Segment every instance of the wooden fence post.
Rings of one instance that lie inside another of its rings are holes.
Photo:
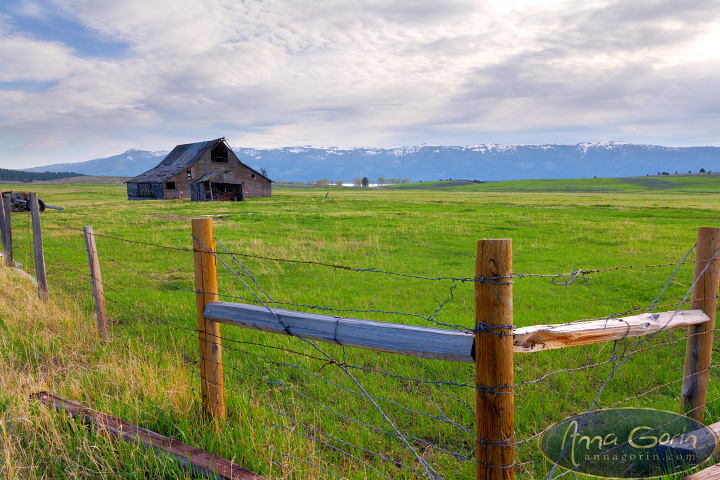
[[[93,292],[95,303],[99,337],[104,341],[110,341],[109,333],[108,320],[106,310],[102,279],[93,230],[91,226],[85,226],[83,228],[88,256]]]
[[[2,238],[3,254],[5,261],[5,265],[12,268],[14,265],[12,251],[12,232],[11,215],[10,198],[9,197],[0,197],[2,200],[0,207],[2,210]]]
[[[226,414],[222,357],[220,324],[205,318],[204,311],[207,304],[219,301],[215,252],[215,245],[212,222],[211,218],[192,219],[192,227],[195,273],[196,307],[199,342],[202,399],[204,411],[212,418],[224,419]]]
[[[512,281],[512,241],[508,239],[498,240],[480,240],[478,244],[475,277],[489,279],[475,281],[475,312],[476,326],[475,343],[476,377],[477,467],[477,479],[509,480],[514,478],[514,381],[512,324],[513,320]]]
[[[38,198],[36,193],[31,193],[29,198],[30,204],[32,223],[35,268],[39,298],[46,301],[49,297],[49,293],[47,283],[45,263],[42,236]]]
[[[0,238],[2,246],[2,252],[3,258],[5,255],[5,245],[6,241],[5,226],[5,220],[4,203],[1,190],[0,192]]]
[[[701,227],[698,231],[697,239],[696,260],[694,268],[694,281],[695,285],[692,292],[692,308],[703,310],[710,320],[704,323],[688,327],[688,338],[686,346],[683,381],[681,393],[682,411],[686,413],[699,422],[703,421],[707,394],[713,344],[713,336],[718,302],[717,298],[720,281],[720,253],[716,254],[720,248],[720,228]],[[708,262],[715,257],[708,267]]]

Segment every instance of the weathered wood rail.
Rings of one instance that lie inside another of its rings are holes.
[[[288,335],[340,345],[401,354],[410,356],[471,363],[475,362],[471,353],[474,338],[473,334],[446,329],[398,324],[292,311],[283,309],[252,305],[223,302],[207,304],[203,315],[215,322],[284,335]]]
[[[31,398],[59,411],[63,411],[75,418],[81,418],[84,423],[91,425],[99,431],[106,431],[131,443],[139,443],[146,448],[150,448],[158,455],[166,455],[173,458],[176,463],[196,477],[218,480],[267,480],[266,478],[255,473],[245,467],[196,447],[188,445],[178,440],[172,439],[133,424],[119,418],[95,411],[76,402],[59,397],[46,392],[39,392],[31,395]]]
[[[292,335],[307,339],[340,345],[431,359],[468,363],[476,363],[473,347],[475,339],[474,333],[441,328],[416,326],[310,313],[253,305],[223,302],[206,304],[204,312],[205,318],[219,323],[284,335]],[[512,330],[514,353],[529,353],[552,349],[591,344],[647,335],[661,331],[682,328],[707,322],[709,317],[701,310],[673,311],[555,325],[540,325],[519,328]]]

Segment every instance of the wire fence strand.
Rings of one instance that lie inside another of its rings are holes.
[[[527,426],[507,439],[495,440],[477,437],[474,429],[475,411],[471,401],[476,390],[499,393],[505,389],[520,395],[524,389],[554,388],[556,377],[600,372],[591,378],[601,383],[587,411],[593,411],[600,403],[600,398],[623,373],[625,362],[642,354],[658,354],[662,348],[671,350],[689,337],[659,338],[664,328],[626,348],[623,339],[613,341],[607,357],[542,373],[509,385],[477,386],[471,371],[455,372],[460,378],[434,378],[430,370],[409,376],[401,366],[397,372],[381,366],[349,360],[345,347],[320,348],[315,342],[297,336],[276,316],[292,340],[268,340],[259,333],[245,338],[233,334],[222,337],[223,349],[229,356],[215,367],[226,367],[226,386],[238,398],[246,397],[266,413],[250,415],[254,420],[342,457],[380,478],[393,478],[393,469],[400,469],[417,476],[436,479],[445,477],[429,459],[429,452],[476,468],[475,451],[476,446],[511,446],[517,450],[528,448],[545,430]],[[527,278],[545,279],[555,286],[590,285],[591,275],[634,269],[674,267],[649,305],[590,320],[607,320],[673,306],[676,315],[687,303],[697,278],[680,301],[664,299],[681,267],[697,262],[687,260],[695,246],[677,262],[589,269],[579,268],[567,273],[534,274],[518,273],[505,277],[483,277],[418,275],[377,268],[351,266],[333,262],[299,260],[231,251],[216,238],[223,251],[213,252],[195,238],[202,249],[163,245],[95,233],[95,237],[143,248],[159,248],[183,253],[210,253],[241,286],[244,295],[222,293],[220,298],[271,307],[320,310],[329,312],[389,315],[423,320],[441,327],[472,333],[479,331],[496,335],[512,335],[512,326],[492,327],[482,324],[476,330],[455,322],[438,320],[447,306],[453,304],[460,284],[480,282],[501,285]],[[296,264],[309,268],[322,267],[344,272],[393,276],[405,281],[447,282],[449,292],[427,313],[405,312],[379,308],[344,308],[309,302],[276,301],[273,294],[240,258],[269,262]],[[160,295],[184,295],[191,304],[191,296],[204,293],[150,270],[151,263],[137,260],[150,257],[144,253],[129,255],[130,246],[124,250],[98,252],[106,267],[112,266],[127,273],[104,277],[105,298],[114,310],[114,334],[122,333],[161,350],[177,341],[188,359],[197,347],[198,329],[187,321],[188,315],[159,314],[160,308],[126,294],[122,275],[165,288],[147,287]],[[88,252],[78,237],[63,235],[83,229],[47,221],[54,234],[48,238],[49,277],[56,286],[72,292],[89,287],[90,276],[83,256]],[[346,478],[340,469],[321,465],[322,462],[283,452],[279,445],[269,445],[268,450],[282,458],[270,462],[277,467],[311,479],[311,470],[339,478]],[[689,377],[676,378],[626,396],[618,395],[601,408],[614,408],[657,394]],[[352,432],[369,431],[384,445],[382,450],[343,436],[347,432],[317,422],[311,417],[328,418]],[[141,326],[157,329],[156,338],[145,336],[146,330],[132,330]],[[519,468],[523,461],[507,465],[486,465],[492,468]],[[415,434],[412,423],[434,425]],[[354,414],[346,410],[355,403],[365,409]],[[230,406],[236,416],[248,415],[237,406]],[[554,466],[546,478],[558,478],[568,473],[555,474]],[[388,447],[396,440],[405,451],[398,455],[396,446]],[[444,433],[435,438],[426,433],[433,430]],[[463,440],[454,443],[445,440],[453,435]],[[384,388],[384,384],[400,384],[402,388]],[[371,392],[371,388],[393,394],[387,395]],[[130,261],[121,258],[120,253],[132,257]],[[121,316],[130,328],[119,324]],[[574,320],[558,326],[589,320]],[[322,396],[329,391],[335,399]],[[215,335],[204,333],[211,342]],[[196,376],[194,363],[188,365]]]

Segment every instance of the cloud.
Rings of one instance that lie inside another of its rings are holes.
[[[262,146],[300,143],[388,145],[429,142],[463,144],[502,138],[525,144],[530,137],[551,141],[582,141],[572,135],[611,135],[627,133],[625,140],[649,141],[654,133],[642,125],[661,125],[663,132],[686,132],[691,122],[698,130],[692,136],[712,144],[716,132],[689,119],[716,118],[719,51],[711,46],[720,36],[718,0],[699,0],[690,4],[667,1],[465,1],[338,0],[334,2],[296,1],[173,0],[104,2],[89,0],[23,1],[0,18],[0,82],[54,82],[46,89],[12,87],[13,93],[0,95],[0,138],[17,138],[19,143],[34,144],[33,137],[57,138],[68,144],[92,141],[135,146],[160,140],[173,144],[225,135]],[[88,41],[126,44],[127,53],[120,58],[96,58],[70,46],[62,37],[42,40],[13,26],[13,15],[45,15],[46,19],[62,17],[85,27]]]
[[[67,77],[78,63],[78,59],[73,56],[72,50],[66,47],[61,42],[47,42],[39,41],[20,35],[11,35],[7,36],[0,36],[0,82],[31,81],[50,81],[57,80]]]

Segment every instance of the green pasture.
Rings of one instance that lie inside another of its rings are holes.
[[[692,264],[682,265],[670,282],[675,265],[692,249],[699,226],[720,226],[720,177],[704,176],[499,182],[450,187],[434,181],[387,189],[274,189],[272,197],[238,203],[192,203],[188,201],[128,201],[120,185],[3,185],[3,190],[36,191],[47,204],[66,208],[63,212],[47,210],[42,217],[49,280],[53,293],[68,292],[88,312],[93,310],[81,227],[93,225],[112,322],[113,348],[151,347],[148,361],[162,372],[165,355],[183,357],[193,395],[199,399],[190,218],[213,215],[215,236],[235,255],[220,255],[241,279],[219,262],[221,300],[247,302],[271,299],[285,308],[384,321],[450,328],[473,328],[473,281],[461,281],[474,275],[477,240],[485,238],[512,238],[514,282],[514,322],[516,326],[563,323],[645,311],[657,300],[657,311],[676,310],[692,284]],[[473,478],[474,464],[451,455],[474,455],[474,366],[364,351],[318,343],[317,348],[298,339],[223,326],[224,364],[229,411],[227,423],[218,426],[202,418],[197,401],[191,411],[138,396],[132,405],[122,401],[123,388],[87,371],[80,378],[82,398],[74,398],[236,461],[272,478],[335,478],[328,470],[344,478],[422,478],[420,457],[444,478]],[[612,358],[635,349],[639,340],[515,355],[516,407],[517,475],[524,478],[543,478],[549,467],[539,453],[535,435],[564,418],[588,408],[612,371]],[[685,343],[680,330],[663,333],[641,343],[609,382],[596,405],[678,410]],[[13,214],[14,256],[32,272],[32,249],[29,214]],[[710,401],[720,398],[717,370],[711,370]],[[705,423],[720,420],[720,406],[717,402],[709,404]],[[358,390],[357,382],[371,395],[392,424]],[[406,436],[417,456],[391,432],[396,428]],[[607,271],[588,273],[564,284],[579,269]],[[353,379],[328,358],[346,366]]]

